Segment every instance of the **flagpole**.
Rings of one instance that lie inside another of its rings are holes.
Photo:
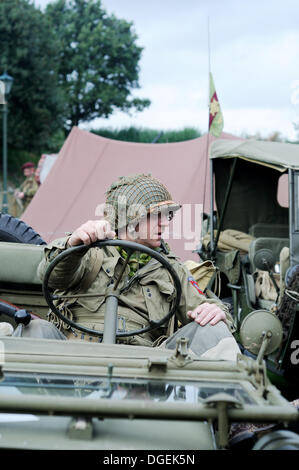
[[[208,18],[208,67],[209,73],[211,72],[211,68],[210,57],[211,56],[210,51],[210,27],[209,16]]]
[[[213,215],[214,203],[214,196],[213,173],[213,166],[212,161],[209,162],[209,155],[210,135],[210,85],[211,63],[210,37],[210,20],[208,16],[208,110],[209,108],[208,117],[208,126],[207,141],[206,154],[207,164],[209,163],[210,167],[210,231],[211,229],[210,236],[210,252],[213,253],[214,249],[214,219]]]

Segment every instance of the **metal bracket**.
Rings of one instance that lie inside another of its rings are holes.
[[[247,356],[242,355],[238,355],[237,360],[237,364],[244,370],[248,373],[248,375],[253,377],[255,385],[260,396],[265,396],[267,390],[267,386],[269,382],[267,375],[266,365],[265,361],[260,358],[255,360]]]
[[[112,394],[113,388],[112,384],[113,368],[114,367],[113,364],[109,363],[107,367],[107,376],[103,381],[99,388],[99,389],[103,395],[104,398],[104,396],[108,398]]]
[[[91,440],[93,436],[93,426],[92,419],[87,417],[72,417],[67,432],[69,439]]]
[[[228,408],[242,408],[243,406],[241,402],[234,397],[226,393],[216,393],[209,397],[204,401],[207,407],[212,407],[217,409],[218,417],[218,436],[219,446],[222,448],[227,448],[228,444],[229,426],[228,413],[227,414]]]
[[[189,345],[189,339],[184,337],[182,337],[177,340],[174,355],[171,356],[169,360],[174,361],[177,366],[182,367],[189,363],[193,360],[189,354],[188,343]]]

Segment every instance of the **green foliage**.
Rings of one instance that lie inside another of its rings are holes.
[[[161,131],[153,129],[148,129],[132,127],[128,127],[130,128],[116,129],[106,128],[94,129],[90,131],[103,137],[104,137],[116,140],[133,142],[148,143],[164,143],[177,142],[189,140],[197,138],[202,135],[200,131],[194,128],[185,128],[181,130],[173,130]]]
[[[9,148],[40,152],[47,149],[51,137],[61,126],[61,120],[62,102],[56,79],[57,74],[56,67],[57,63],[56,56],[57,45],[55,36],[45,15],[27,0],[1,0],[0,5],[0,70],[5,71],[14,78],[13,88],[8,98],[8,144]]]
[[[149,100],[133,98],[131,94],[131,90],[139,87],[138,80],[139,68],[138,64],[141,57],[142,48],[135,44],[137,37],[132,28],[132,23],[117,18],[113,15],[109,16],[102,7],[100,0],[58,0],[47,6],[46,14],[59,41],[59,59],[58,63],[59,83],[64,94],[66,125],[67,130],[83,121],[87,122],[97,117],[108,117],[116,109],[127,111],[133,108],[139,111],[150,104]]]
[[[50,140],[47,146],[47,150],[42,153],[46,153],[46,151],[49,153],[58,153],[63,145],[65,141],[66,138],[64,130],[61,128],[52,135]]]
[[[9,163],[9,167],[10,179],[20,181],[24,179],[23,172],[21,169],[22,165],[26,162],[31,161],[37,166],[40,156],[40,154],[32,152],[29,152],[25,150],[15,149],[10,149],[8,156]]]
[[[109,116],[116,108],[127,112],[131,109],[140,110],[149,105],[149,100],[136,99],[131,96],[131,90],[138,87],[139,61],[143,50],[135,44],[137,37],[133,31],[132,24],[109,15],[102,9],[100,0],[59,0],[54,3],[49,4],[45,12],[35,7],[32,0],[0,0],[0,74],[6,72],[14,78],[13,88],[8,98],[8,170],[16,173],[26,156],[27,152],[39,155],[44,152],[55,152],[59,151],[70,128],[82,121],[88,121],[96,117]],[[2,132],[0,132],[0,150],[2,147]],[[0,127],[2,130],[2,117],[0,112]]]

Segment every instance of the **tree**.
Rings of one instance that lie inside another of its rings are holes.
[[[149,143],[161,143],[180,142],[200,137],[202,134],[198,129],[186,127],[180,130],[167,130],[163,131],[156,129],[140,128],[131,126],[131,127],[119,129],[104,128],[96,129],[92,129],[91,132],[101,136],[116,140],[132,142]]]
[[[112,114],[115,109],[126,111],[133,109],[140,111],[151,104],[149,100],[132,97],[131,90],[139,87],[138,79],[139,71],[138,63],[141,57],[142,49],[135,44],[137,37],[132,28],[132,23],[117,18],[113,15],[109,16],[102,7],[100,0],[59,0],[54,3],[49,4],[46,9],[46,14],[60,43],[59,50],[59,81],[65,97],[66,109],[66,128],[69,129],[83,121],[87,122],[97,117],[107,117]]]
[[[47,150],[50,146],[51,137],[62,125],[62,96],[58,87],[56,64],[56,52],[57,48],[55,36],[47,19],[43,13],[27,0],[1,0],[0,5],[0,60],[1,74],[5,71],[14,78],[13,88],[8,100],[8,144],[10,148],[39,152]]]

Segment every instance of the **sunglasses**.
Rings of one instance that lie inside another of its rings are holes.
[[[161,208],[157,207],[156,209],[155,207],[149,215],[154,215],[163,216],[169,221],[171,221],[174,217],[174,211],[170,211],[164,208]]]

